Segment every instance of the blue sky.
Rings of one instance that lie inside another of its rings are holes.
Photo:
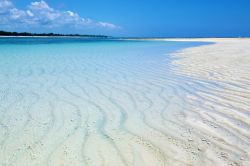
[[[69,33],[98,34],[104,34],[116,36],[153,37],[203,37],[250,36],[250,0],[71,0],[18,0],[0,0],[0,29],[14,31],[48,32]]]

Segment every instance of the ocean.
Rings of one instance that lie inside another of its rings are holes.
[[[194,82],[192,79],[178,72],[180,67],[171,63],[178,58],[173,55],[173,53],[186,48],[207,44],[199,42],[181,42],[138,40],[65,38],[0,38],[0,165],[16,165],[20,166],[39,165],[117,165],[154,165],[160,166],[172,161],[176,154],[171,149],[174,144],[169,144],[166,140],[173,139],[178,131],[183,116],[188,107],[186,100],[188,96],[195,89],[187,88],[187,84]]]

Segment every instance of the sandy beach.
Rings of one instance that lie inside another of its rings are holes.
[[[182,41],[207,42],[193,47],[187,43],[183,43],[186,48],[169,54],[154,53],[158,50],[165,51],[165,46],[171,48],[181,43],[155,43],[125,42],[89,43],[73,42],[73,44],[61,43],[42,42],[36,45],[9,45],[1,52],[0,61],[1,70],[0,75],[0,166],[76,166],[80,165],[97,166],[222,166],[230,165],[237,166],[250,166],[250,71],[250,39],[210,39],[163,39],[167,41]]]
[[[77,0],[73,1],[61,0],[0,0],[0,166],[250,166],[250,0],[157,0]]]
[[[174,62],[174,64],[180,65],[181,69],[178,73],[187,75],[193,78],[201,79],[206,82],[210,81],[217,84],[220,88],[215,88],[204,90],[194,87],[198,89],[197,94],[190,95],[190,103],[194,106],[188,111],[186,111],[184,122],[191,127],[198,139],[193,140],[204,148],[200,148],[201,153],[204,158],[204,163],[201,165],[250,165],[250,157],[249,159],[250,148],[250,97],[250,39],[239,38],[231,39],[224,39],[179,39],[173,41],[198,41],[211,42],[214,44],[193,48],[189,48],[181,51],[175,54],[179,59]]]

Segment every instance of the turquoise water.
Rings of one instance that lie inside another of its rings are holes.
[[[161,70],[165,72],[160,75],[154,75],[157,77],[167,77],[172,76],[168,74],[172,66],[171,61],[175,58],[167,54],[184,48],[201,45],[201,43],[175,42],[145,41],[105,40],[83,39],[40,38],[0,38],[0,51],[1,77],[25,77],[39,75],[54,74],[69,70],[80,70],[87,69],[89,74],[97,70],[108,77],[113,75],[104,71],[115,69],[117,74],[121,69],[121,74],[124,72],[131,75],[132,73],[140,71],[144,72],[143,76],[152,75],[154,70]],[[151,72],[147,70],[152,70]]]
[[[183,112],[186,108],[185,96],[193,89],[187,89],[187,83],[193,83],[189,78],[175,73],[179,67],[170,63],[177,58],[170,54],[185,48],[203,45],[207,43],[191,42],[142,41],[120,40],[110,40],[55,38],[0,38],[0,155],[0,165],[8,164],[29,165],[58,165],[62,164],[69,165],[100,165],[104,163],[108,165],[129,165],[133,162],[139,161],[144,166],[146,162],[152,165],[164,165],[168,148],[163,145],[167,138],[163,133],[175,134],[176,130],[172,125],[173,112]]]

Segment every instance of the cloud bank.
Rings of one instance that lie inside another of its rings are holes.
[[[32,28],[42,28],[53,29],[65,27],[72,29],[80,30],[87,29],[119,29],[120,27],[114,24],[106,22],[100,21],[95,21],[88,18],[84,18],[80,16],[76,13],[72,11],[65,11],[57,10],[49,6],[46,2],[42,0],[40,1],[32,2],[24,9],[17,9],[13,3],[9,0],[0,0],[0,28],[9,29],[15,29],[19,28],[23,29]]]

